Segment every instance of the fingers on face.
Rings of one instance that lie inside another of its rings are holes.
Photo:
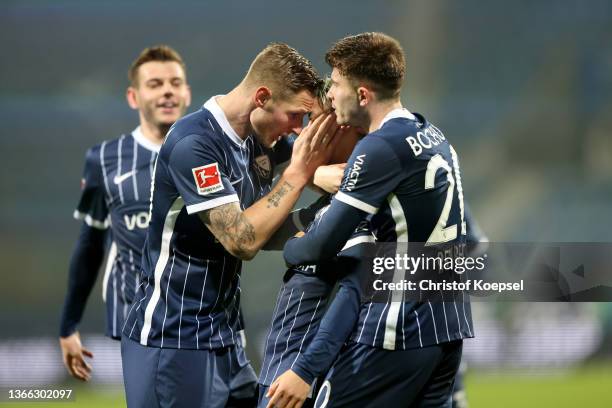
[[[314,137],[315,137],[321,125],[324,121],[328,115],[321,115],[318,117],[306,127],[310,131],[302,131],[299,136],[305,139],[310,140]]]

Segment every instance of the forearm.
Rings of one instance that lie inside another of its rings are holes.
[[[367,214],[356,208],[335,200],[333,200],[329,209],[317,223],[309,229],[306,235],[300,238],[293,238],[288,240],[284,248],[284,256],[286,263],[290,265],[315,264],[322,260],[328,259],[336,255],[343,247],[359,223]]]
[[[248,208],[244,210],[243,214],[247,222],[253,226],[255,238],[250,250],[256,252],[263,247],[284,222],[293,208],[305,186],[306,183],[298,179],[292,178],[286,172],[279,180],[270,193],[258,201]]]
[[[339,289],[334,299],[321,322],[317,334],[304,353],[299,356],[291,369],[307,383],[311,384],[314,378],[324,375],[328,370],[352,332],[359,315],[359,290],[357,278],[357,274],[353,274],[341,281]]]
[[[288,168],[270,193],[243,211],[236,202],[223,205],[213,208],[200,214],[200,218],[226,250],[239,259],[246,260],[252,259],[284,221],[297,200],[307,181],[303,178],[293,177]]]
[[[79,239],[70,260],[68,284],[67,292],[61,317],[60,330],[60,336],[64,337],[68,336],[74,332],[82,317],[88,297],[91,292],[96,280],[98,272],[103,260],[104,254],[104,241],[105,231],[95,229],[83,224]]]

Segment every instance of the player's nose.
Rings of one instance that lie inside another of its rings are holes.
[[[163,92],[164,96],[172,96],[174,93],[174,88],[170,82],[166,82],[163,86]]]

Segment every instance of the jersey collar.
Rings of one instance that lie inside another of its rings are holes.
[[[135,141],[142,146],[148,150],[159,153],[161,146],[152,142],[143,135],[141,128],[141,126],[139,126],[133,130],[131,134]]]
[[[400,118],[405,118],[411,120],[416,120],[416,118],[408,109],[404,108],[396,108],[389,112],[383,119],[380,124],[379,129],[388,121],[393,119]]]
[[[248,138],[242,140],[231,126],[225,114],[221,108],[218,104],[216,100],[219,97],[224,95],[217,95],[212,97],[205,103],[203,107],[211,112],[217,122],[221,127],[223,131],[229,138],[232,142],[240,147],[245,147]]]

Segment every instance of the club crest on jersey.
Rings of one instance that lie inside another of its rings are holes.
[[[208,165],[192,168],[192,170],[198,193],[201,195],[205,195],[219,191],[224,189],[221,179],[221,176],[218,167],[218,163],[213,163]]]
[[[271,171],[271,167],[272,169],[270,158],[266,155],[262,155],[255,158],[255,169],[259,175],[263,178],[269,178]]]

